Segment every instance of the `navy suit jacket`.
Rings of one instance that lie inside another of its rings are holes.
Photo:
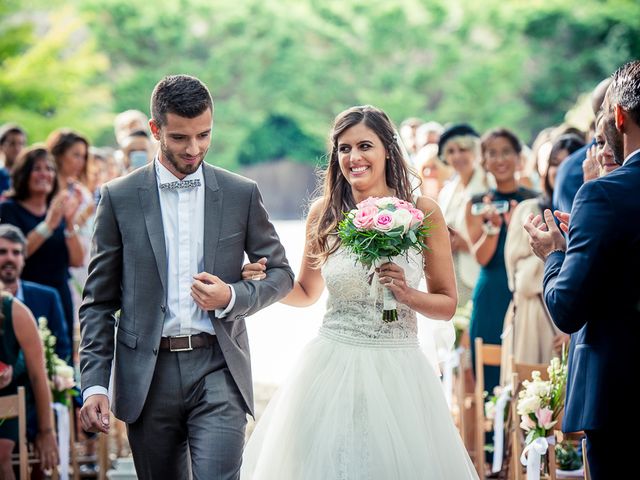
[[[611,430],[624,427],[632,410],[632,398],[627,389],[638,364],[640,316],[640,152],[628,160],[625,165],[604,177],[585,183],[578,192],[574,202],[568,237],[567,253],[552,253],[545,262],[544,281],[544,297],[554,322],[562,331],[572,334],[569,355],[569,371],[563,428],[567,432],[586,430]]]
[[[69,336],[59,293],[53,288],[36,283],[27,281],[21,281],[23,296],[23,302],[31,311],[36,319],[42,316],[46,317],[48,326],[52,333],[57,339],[55,351],[61,359],[70,362],[71,356],[71,346],[69,342]]]
[[[583,175],[582,164],[586,157],[587,150],[594,144],[590,143],[572,153],[569,157],[562,162],[558,168],[552,202],[553,208],[565,212],[570,213],[577,192],[583,184]]]

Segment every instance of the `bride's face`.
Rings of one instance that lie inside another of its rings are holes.
[[[385,172],[385,165],[387,152],[383,144],[374,131],[369,128],[363,123],[359,123],[346,130],[339,136],[337,141],[338,159],[341,171],[344,176],[354,189],[361,190],[374,189],[386,185]]]

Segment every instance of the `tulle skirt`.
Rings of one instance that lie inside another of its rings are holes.
[[[364,340],[341,336],[331,331],[321,330],[321,334],[307,346],[291,376],[270,402],[258,423],[245,449],[241,480],[352,480],[471,479],[477,476],[447,407],[440,382],[415,339]]]

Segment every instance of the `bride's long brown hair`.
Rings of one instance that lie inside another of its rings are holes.
[[[375,107],[366,105],[352,107],[340,113],[336,118],[330,134],[328,147],[329,159],[326,169],[320,173],[321,189],[321,211],[315,223],[311,225],[309,232],[310,251],[316,267],[322,264],[330,254],[334,253],[339,248],[339,241],[336,234],[338,223],[344,218],[343,213],[355,208],[356,203],[349,183],[342,173],[339,164],[337,143],[340,136],[347,130],[355,125],[362,123],[376,134],[383,144],[386,150],[385,177],[387,186],[394,191],[394,195],[403,200],[412,202],[412,191],[410,175],[416,175],[409,170],[408,159],[405,160],[398,142],[397,131],[386,113]]]

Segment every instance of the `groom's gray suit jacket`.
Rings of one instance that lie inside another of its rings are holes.
[[[114,395],[112,408],[117,417],[128,423],[134,422],[139,416],[145,403],[155,368],[166,310],[167,260],[160,204],[154,162],[110,183],[102,187],[92,240],[92,254],[80,312],[81,337],[80,356],[82,389],[92,386],[108,387],[114,355]],[[218,319],[213,312],[208,312],[228,367],[245,401],[247,411],[253,415],[253,397],[249,346],[244,318],[280,299],[292,288],[293,274],[287,262],[284,250],[268,217],[255,182],[222,169],[203,163],[205,190],[204,257],[205,271],[214,274],[234,287],[236,295],[234,307],[224,319]],[[242,281],[241,274],[245,251],[252,262],[262,257],[268,258],[266,279],[261,281]]]

